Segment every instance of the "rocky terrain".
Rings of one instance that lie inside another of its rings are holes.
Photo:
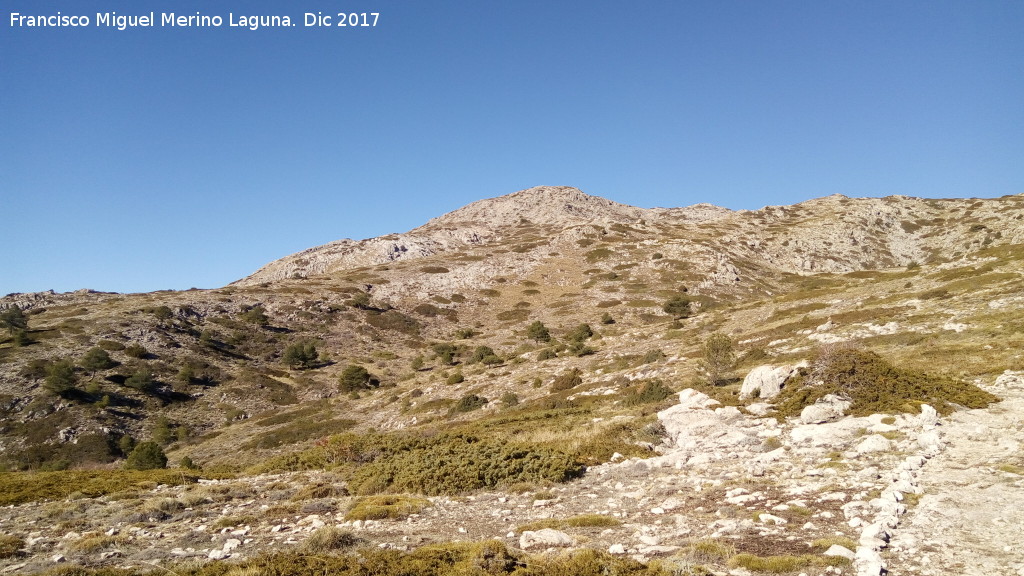
[[[23,310],[28,330],[0,337],[0,444],[1,480],[0,571],[34,573],[69,566],[169,569],[181,574],[210,562],[246,563],[275,550],[338,554],[364,549],[413,551],[447,543],[496,540],[539,558],[588,548],[674,574],[1024,574],[1024,553],[1016,540],[1022,522],[1024,345],[1024,196],[962,200],[822,198],[793,206],[734,212],[708,205],[642,210],[561,187],[541,187],[471,204],[404,234],[324,245],[284,258],[223,289],[129,295],[91,292],[16,294],[0,299],[0,310]],[[472,489],[420,494],[365,484],[368,460],[324,460],[334,435],[357,438],[428,439],[450,434],[519,446],[529,454],[565,453],[586,469],[568,482],[511,478]],[[24,487],[82,470],[114,476],[134,444],[156,439],[183,481],[138,482],[104,491],[69,485],[52,493],[14,497]],[[862,351],[849,371],[883,392],[871,400],[821,360],[844,350]],[[359,508],[378,495],[395,497],[387,517],[361,518]],[[51,367],[63,359],[71,368],[71,387],[55,393]],[[717,367],[709,343],[722,336],[731,345],[728,361]],[[345,380],[352,367],[366,368],[367,380]],[[806,391],[831,387],[838,394],[821,397]],[[98,348],[110,362],[86,360]],[[689,303],[683,313],[668,304],[681,299]],[[202,471],[181,467],[185,457]]]

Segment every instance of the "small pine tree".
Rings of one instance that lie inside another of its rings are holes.
[[[607,312],[606,312],[602,315],[601,319],[601,323],[605,325],[608,325],[616,323],[615,322],[614,318]]]
[[[551,339],[550,333],[547,327],[539,320],[537,320],[530,324],[527,329],[527,337],[539,343],[542,342],[549,342]]]
[[[166,468],[167,462],[167,458],[162,449],[156,442],[151,441],[147,441],[137,444],[128,456],[125,467],[130,470],[146,470]]]
[[[0,327],[6,328],[13,337],[19,331],[27,331],[28,327],[28,320],[21,308],[16,304],[0,312]]]
[[[576,342],[580,343],[588,339],[594,335],[593,331],[589,324],[581,324],[568,333],[566,337],[570,342]]]
[[[152,437],[154,441],[162,446],[169,444],[175,439],[175,434],[170,422],[166,417],[162,416],[157,418],[152,431]]]
[[[702,355],[702,365],[706,371],[711,384],[716,385],[722,384],[727,380],[729,373],[736,363],[736,357],[734,352],[732,339],[725,334],[715,333],[707,339],[701,349]]]
[[[51,392],[60,396],[65,397],[72,393],[78,380],[74,370],[74,366],[70,361],[61,359],[48,365],[46,369],[46,376],[44,382],[44,388]]]
[[[119,449],[123,455],[127,456],[131,454],[134,449],[136,445],[135,439],[130,436],[126,434],[119,439],[118,444]]]
[[[12,344],[16,347],[21,347],[26,346],[32,343],[33,341],[29,335],[27,330],[18,329],[13,332],[11,339]]]

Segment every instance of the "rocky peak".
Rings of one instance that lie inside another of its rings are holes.
[[[648,210],[622,204],[596,196],[589,195],[574,187],[560,186],[538,186],[495,198],[481,200],[429,221],[423,228],[447,227],[471,225],[477,225],[492,229],[526,223],[566,227],[579,224],[635,221],[645,216]]]

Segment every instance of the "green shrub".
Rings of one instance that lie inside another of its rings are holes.
[[[263,306],[261,305],[256,305],[238,315],[240,319],[246,322],[260,326],[264,326],[269,324],[269,319]]]
[[[303,544],[303,549],[308,552],[314,554],[325,554],[352,547],[359,543],[359,539],[348,530],[344,530],[335,526],[323,526],[312,533],[309,537]]]
[[[450,409],[449,414],[464,413],[479,409],[486,405],[490,401],[486,398],[473,394],[467,394],[460,398],[454,406]]]
[[[851,564],[850,560],[844,557],[805,555],[796,556],[792,555],[761,557],[752,554],[742,553],[731,558],[728,562],[728,566],[734,568],[744,568],[753,572],[784,573],[793,572],[808,567],[841,566]]]
[[[147,357],[149,354],[148,350],[140,344],[136,343],[132,343],[124,349],[125,354],[132,358],[141,359]]]
[[[440,363],[444,365],[451,365],[455,363],[455,359],[459,349],[454,345],[450,343],[434,343],[431,348],[437,356]]]
[[[46,368],[46,374],[43,386],[45,389],[60,396],[68,396],[74,392],[77,381],[77,376],[75,373],[73,364],[68,360],[61,359],[49,364]]]
[[[623,396],[623,403],[627,406],[634,406],[649,403],[659,402],[667,398],[673,394],[673,391],[666,386],[660,379],[656,379],[648,381],[642,382],[630,388]]]
[[[293,369],[308,369],[314,367],[318,363],[320,356],[314,343],[309,341],[294,342],[286,348],[282,356],[282,362],[289,367]]]
[[[588,339],[594,335],[593,331],[589,325],[590,324],[580,324],[566,335],[566,339],[572,342],[582,342]]]
[[[465,378],[463,374],[460,370],[457,370],[450,375],[446,380],[446,385],[453,385],[458,384],[464,382]]]
[[[736,362],[732,339],[725,334],[715,333],[708,337],[701,348],[702,359],[701,364],[708,376],[709,382],[713,385],[719,385],[726,382]]]
[[[531,339],[537,342],[549,342],[551,339],[550,333],[548,329],[541,321],[537,320],[532,323],[528,326],[526,336]]]
[[[346,515],[345,519],[350,521],[357,520],[375,520],[388,519],[397,520],[406,518],[411,514],[417,514],[430,505],[429,500],[406,495],[388,494],[382,495],[366,496],[355,501],[352,507]]]
[[[375,381],[373,377],[364,367],[357,365],[348,365],[338,377],[339,390],[342,392],[350,392],[373,388]]]
[[[126,469],[133,470],[149,470],[166,468],[167,462],[167,458],[160,446],[156,442],[149,441],[138,443],[128,457],[125,465]]]
[[[124,384],[129,387],[144,393],[150,393],[155,389],[156,385],[153,375],[149,368],[145,366],[140,366],[125,380]]]
[[[96,371],[103,370],[114,367],[116,364],[105,350],[99,347],[95,347],[88,350],[83,357],[81,361],[82,368],[91,373],[95,373]]]
[[[582,384],[581,372],[578,368],[574,368],[571,370],[566,372],[555,378],[551,385],[551,392],[557,392],[571,389]]]
[[[543,361],[555,358],[557,358],[557,354],[553,348],[546,348],[539,351],[537,355],[537,361]]]
[[[476,348],[467,363],[477,363],[482,361],[488,357],[496,357],[495,351],[488,346],[483,345],[476,347]]]
[[[663,305],[663,311],[676,319],[687,318],[692,315],[691,304],[690,299],[684,296],[678,295],[667,300]]]
[[[853,402],[848,413],[859,416],[866,416],[874,413],[917,412],[921,403],[931,404],[940,414],[949,414],[958,405],[970,408],[983,408],[1000,399],[974,385],[946,377],[930,375],[922,371],[896,368],[876,353],[855,348],[839,349],[825,348],[815,357],[807,374],[799,377],[792,383],[787,385],[776,399],[777,414],[785,417],[799,414],[802,409],[828,394],[835,394],[847,397]]]
[[[331,439],[321,456],[327,461],[358,464],[350,480],[350,488],[359,495],[385,491],[419,493],[431,495],[461,493],[483,488],[490,488],[520,482],[563,482],[582,474],[582,466],[571,456],[552,449],[524,446],[499,440],[486,440],[466,435],[443,435],[427,438],[393,435],[342,436]]]
[[[519,404],[520,400],[518,396],[512,392],[508,391],[503,393],[500,400],[504,408],[510,408],[515,406]]]
[[[10,558],[16,556],[25,544],[24,540],[16,536],[4,534],[0,534],[0,559]]]

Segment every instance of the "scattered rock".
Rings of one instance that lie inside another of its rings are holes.
[[[554,529],[547,528],[536,531],[524,531],[521,535],[519,541],[520,548],[524,550],[540,547],[564,547],[573,545],[573,539],[566,533]]]

